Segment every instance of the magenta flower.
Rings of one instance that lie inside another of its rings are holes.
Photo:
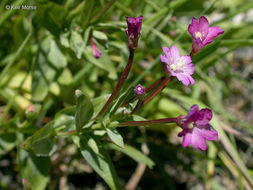
[[[93,40],[92,36],[90,39],[91,41],[93,54],[96,59],[99,59],[101,57],[101,53]]]
[[[212,112],[211,110],[207,108],[199,110],[197,105],[193,105],[190,110],[187,116],[182,119],[182,125],[183,131],[182,131],[178,134],[179,138],[183,136],[183,141],[182,146],[185,147],[192,145],[196,148],[201,150],[204,151],[207,149],[206,140],[211,141],[217,140],[218,136],[218,132],[214,130],[209,123],[209,122],[212,118]]]
[[[163,51],[165,55],[160,55],[160,58],[162,62],[166,63],[167,67],[167,69],[170,73],[172,76],[176,76],[178,80],[182,82],[185,86],[188,86],[190,84],[195,84],[195,82],[193,78],[191,76],[194,72],[194,65],[190,63],[192,62],[192,61],[190,56],[180,56],[178,48],[174,47],[176,46],[171,46],[171,48],[169,50],[167,47],[163,47]]]
[[[199,20],[199,22],[196,18],[192,18],[192,23],[189,25],[188,30],[192,37],[192,54],[196,54],[198,52],[205,46],[211,43],[215,37],[216,37],[224,33],[224,31],[219,27],[215,26],[209,27],[209,23],[205,16],[201,16]]]
[[[140,31],[142,26],[142,20],[143,16],[135,17],[136,18],[127,17],[126,15],[127,27],[126,32],[128,36],[128,44],[129,48],[133,49],[137,49],[136,48],[138,44],[138,40],[140,35]]]
[[[137,95],[141,95],[145,94],[145,89],[142,85],[138,84],[136,88],[134,90],[136,94]]]

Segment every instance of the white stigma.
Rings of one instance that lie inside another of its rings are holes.
[[[172,64],[170,65],[170,69],[174,72],[183,68],[185,64],[185,63],[181,61],[181,62],[176,63],[178,64]]]
[[[202,36],[201,32],[195,32],[195,38],[200,38],[201,42],[202,40]],[[203,33],[203,37],[205,35],[204,31]]]

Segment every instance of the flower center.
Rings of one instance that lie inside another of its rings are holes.
[[[195,126],[194,122],[190,122],[187,126],[188,129],[191,130],[195,127]]]
[[[171,70],[174,71],[174,72],[183,68],[185,63],[181,61],[176,64],[171,64],[170,67]]]
[[[199,38],[202,42],[203,41],[203,37],[205,37],[205,32],[202,32],[202,35],[201,32],[195,32],[195,38]]]

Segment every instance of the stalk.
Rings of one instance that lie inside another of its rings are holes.
[[[120,90],[129,73],[133,62],[134,54],[134,49],[130,48],[129,47],[130,53],[129,57],[128,62],[119,80],[111,95],[107,101],[106,103],[101,110],[97,115],[95,118],[95,119],[102,115],[106,110],[111,103],[114,99]]]
[[[153,125],[161,124],[170,123],[177,123],[178,125],[178,118],[166,118],[162,119],[153,120],[141,121],[129,121],[117,124],[115,124],[115,125],[123,127],[126,126],[138,126]]]
[[[165,79],[157,89],[144,100],[143,104],[145,104],[155,97],[158,93],[159,94],[168,83],[172,78],[172,76],[168,77],[165,78]]]

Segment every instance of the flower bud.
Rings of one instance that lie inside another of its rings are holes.
[[[140,31],[142,26],[142,19],[143,17],[141,16],[133,18],[129,17],[126,16],[127,26],[126,32],[128,36],[128,47],[131,49],[135,50],[138,44],[138,40],[140,35]]]
[[[99,59],[101,57],[101,53],[98,48],[94,42],[92,36],[91,38],[92,48],[93,54],[96,59]]]
[[[135,91],[136,95],[141,95],[145,94],[145,89],[142,85],[138,84],[134,91]]]

